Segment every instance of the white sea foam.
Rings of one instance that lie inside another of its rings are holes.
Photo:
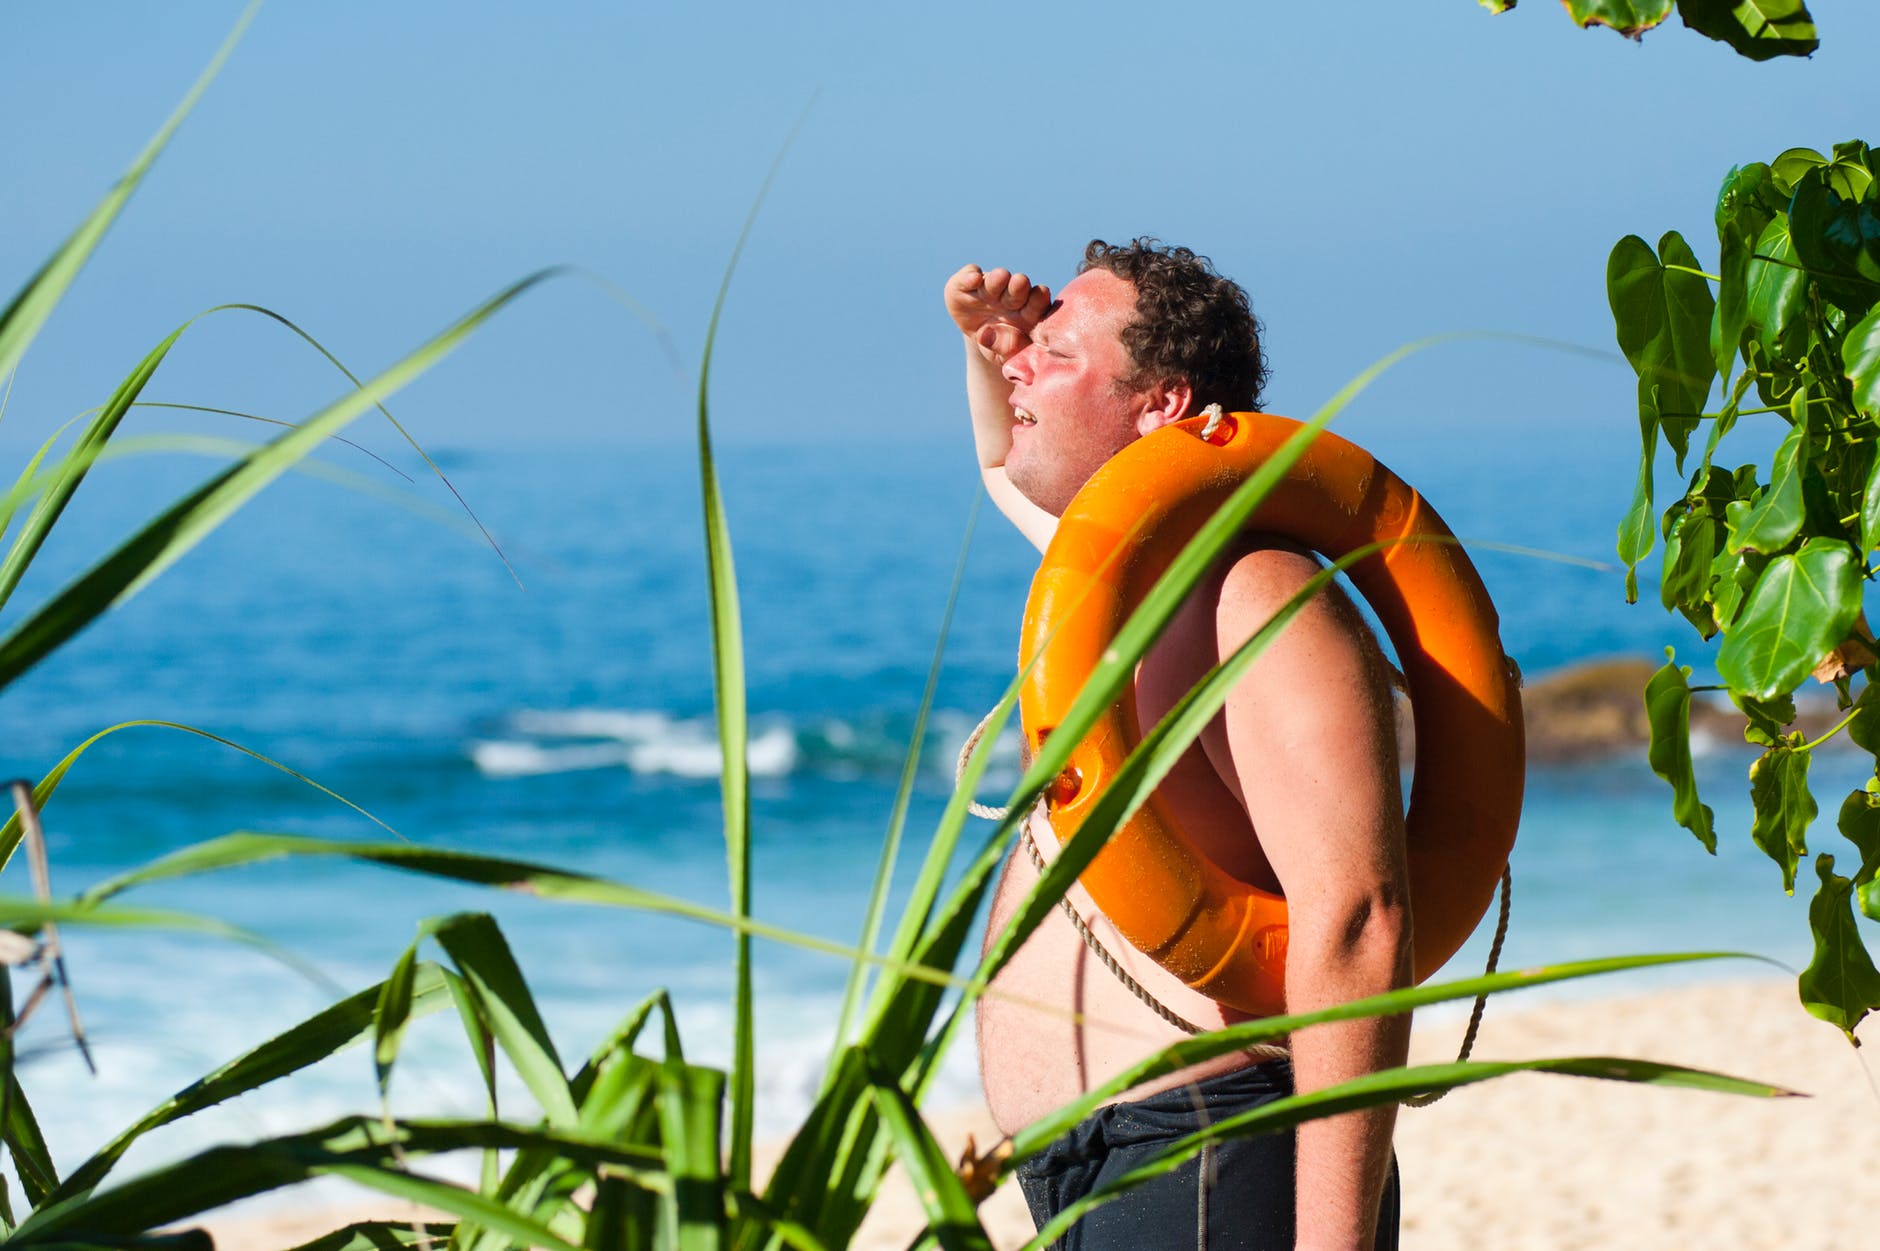
[[[471,741],[467,750],[478,771],[489,777],[513,778],[621,767],[635,773],[706,779],[719,775],[723,761],[714,721],[709,717],[684,718],[653,710],[589,708],[560,710],[526,709],[507,717],[503,736]],[[910,727],[881,716],[865,716],[852,720],[822,717],[800,726],[776,717],[757,718],[746,749],[752,776],[781,778],[804,768],[829,776],[853,777],[872,770],[888,775],[898,772]],[[924,768],[951,777],[957,755],[977,721],[970,713],[941,709],[930,718]],[[991,745],[992,755],[981,789],[990,794],[1007,789],[1016,781],[1019,735],[1010,725]]]
[[[468,752],[479,771],[490,777],[524,777],[607,768],[624,768],[640,774],[664,774],[692,778],[716,777],[722,770],[722,754],[714,722],[706,718],[680,719],[653,710],[576,709],[563,711],[525,710],[509,717],[507,728],[520,737],[472,741]],[[761,725],[747,743],[747,757],[753,777],[781,777],[797,768],[800,754],[796,733],[785,723]]]

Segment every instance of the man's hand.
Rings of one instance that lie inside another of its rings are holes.
[[[998,268],[985,272],[977,264],[968,264],[951,276],[945,285],[944,298],[948,314],[986,362],[996,366],[1023,348],[1050,305],[1050,292],[1043,284],[1033,284],[1027,275]]]

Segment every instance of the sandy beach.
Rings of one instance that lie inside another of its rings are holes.
[[[1404,1251],[1486,1247],[1533,1251],[1593,1248],[1651,1251],[1711,1246],[1750,1250],[1852,1251],[1873,1246],[1875,1206],[1880,1197],[1880,1078],[1870,1076],[1873,1060],[1800,1010],[1789,981],[1718,982],[1624,997],[1524,1004],[1517,998],[1491,1003],[1475,1054],[1484,1059],[1608,1053],[1709,1067],[1806,1092],[1808,1098],[1760,1100],[1552,1076],[1515,1076],[1463,1090],[1429,1108],[1405,1110],[1396,1139],[1404,1187]],[[294,1211],[215,1227],[218,1246],[246,1251],[276,1251],[348,1217],[346,1213]],[[910,1193],[896,1183],[871,1216],[857,1245],[876,1251],[901,1251],[923,1223]],[[1015,1187],[1007,1185],[988,1200],[981,1213],[1001,1250],[1021,1246],[1033,1229]],[[1453,1056],[1463,1025],[1457,1019],[1418,1024],[1412,1060],[1433,1063]],[[936,1116],[936,1129],[952,1151],[972,1132],[983,1147],[994,1134],[982,1110]]]

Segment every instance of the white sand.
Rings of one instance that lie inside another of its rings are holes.
[[[1553,1002],[1523,1009],[1520,998],[1492,1002],[1476,1053],[1481,1059],[1576,1054],[1623,1055],[1712,1068],[1808,1092],[1811,1098],[1762,1100],[1554,1076],[1519,1075],[1459,1091],[1432,1107],[1402,1112],[1396,1137],[1404,1188],[1404,1251],[1451,1251],[1461,1248],[1633,1251],[1711,1247],[1745,1251],[1852,1251],[1880,1246],[1880,1096],[1867,1072],[1880,1064],[1850,1048],[1837,1031],[1804,1015],[1788,982],[1714,983],[1631,998]],[[293,1212],[216,1227],[218,1246],[239,1251],[275,1251],[360,1212]],[[855,1245],[881,1251],[902,1251],[923,1223],[911,1196],[896,1178]],[[1033,1229],[1015,1187],[1007,1184],[981,1210],[999,1248],[1020,1246]],[[1412,1060],[1431,1063],[1452,1057],[1462,1028],[1456,1020],[1418,1026]],[[982,1110],[936,1117],[936,1131],[953,1155],[969,1131],[985,1146],[992,1131]],[[1880,1038],[1871,1022],[1862,1036]]]

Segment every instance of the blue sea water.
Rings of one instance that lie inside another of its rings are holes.
[[[7,691],[6,769],[35,778],[92,732],[141,717],[193,724],[275,758],[366,808],[412,842],[523,858],[604,875],[716,908],[727,901],[696,464],[687,446],[622,452],[454,453],[444,466],[513,562],[523,590],[420,470],[413,486],[349,451],[322,462],[393,491],[401,502],[301,474],[277,485],[148,589]],[[854,941],[977,484],[964,448],[910,444],[871,448],[727,447],[720,460],[739,577],[751,717],[756,912],[765,921],[831,940]],[[254,931],[318,967],[322,983],[240,943],[171,933],[69,932],[68,962],[101,1073],[85,1076],[51,1004],[24,1031],[25,1082],[62,1162],[74,1163],[150,1103],[348,990],[382,978],[425,916],[482,908],[499,916],[566,1056],[578,1056],[655,987],[673,990],[690,1055],[725,1058],[731,942],[700,923],[495,894],[340,861],[300,860],[140,888],[124,902],[193,910]],[[1713,860],[1669,820],[1669,795],[1637,758],[1534,770],[1515,865],[1517,896],[1506,966],[1625,952],[1724,947],[1806,960],[1806,898],[1783,899],[1776,868],[1748,845],[1743,753],[1720,747],[1701,762],[1724,844]],[[242,828],[364,839],[383,831],[317,791],[224,746],[165,728],[132,728],[101,740],[74,768],[46,812],[56,891],[65,895],[192,842]],[[1424,441],[1390,454],[1465,536],[1605,561],[1628,479],[1625,448],[1553,445],[1487,473],[1466,445]],[[1013,676],[1016,622],[1035,558],[988,510],[969,553],[912,807],[902,890],[945,801],[957,746]],[[1590,656],[1695,650],[1690,632],[1651,603],[1626,607],[1618,572],[1479,548],[1477,559],[1502,610],[1507,646],[1530,676]],[[846,967],[825,955],[759,944],[760,1132],[781,1133],[808,1104],[833,1023]],[[202,463],[141,458],[99,467],[15,602],[32,604],[208,470]],[[313,1072],[154,1140],[133,1164],[227,1137],[287,1132],[376,1106],[370,1055],[355,1049]],[[414,1029],[395,1107],[474,1114],[480,1085],[448,1013]],[[966,1048],[949,1065],[940,1098],[969,1099],[977,1079]],[[1822,795],[1859,781],[1852,756],[1816,766]],[[1481,935],[1450,966],[1457,976],[1481,966]],[[1010,742],[986,791],[1016,780]]]

